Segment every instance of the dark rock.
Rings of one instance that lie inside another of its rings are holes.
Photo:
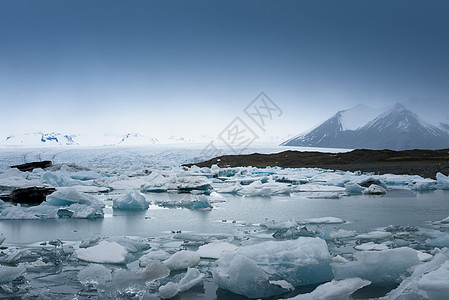
[[[382,185],[381,181],[373,178],[369,178],[359,183],[360,186],[367,188],[373,184],[378,185]]]
[[[44,169],[52,166],[52,162],[50,161],[42,161],[38,162],[32,162],[19,165],[15,165],[10,167],[12,168],[16,168],[23,172],[30,171],[32,171],[37,168],[41,168]]]
[[[25,204],[39,204],[46,200],[46,196],[54,192],[55,190],[54,188],[38,187],[31,187],[27,188],[20,188],[15,190],[8,195],[4,195],[0,198],[3,200],[9,202]]]

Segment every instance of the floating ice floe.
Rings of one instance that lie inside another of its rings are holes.
[[[388,250],[388,243],[384,243],[378,244],[373,242],[370,242],[366,243],[358,245],[357,245],[353,248],[360,251],[377,251]]]
[[[232,251],[238,248],[236,245],[228,243],[229,242],[213,242],[199,247],[197,253],[203,258],[209,258],[218,259],[221,255],[223,251]]]
[[[330,255],[325,241],[319,238],[313,238],[301,237],[296,240],[290,241],[281,241],[277,242],[271,241],[249,246],[240,247],[233,252],[225,251],[217,261],[217,267],[213,268],[212,273],[215,281],[219,287],[252,298],[267,297],[283,293],[287,290],[277,284],[273,284],[273,282],[285,281],[294,287],[325,282],[331,280],[333,276],[330,264]]]
[[[156,192],[158,193],[162,192],[166,192],[168,188],[167,186],[169,179],[161,174],[161,173],[154,171],[146,178],[147,182],[141,186],[141,191],[144,192]]]
[[[26,269],[26,267],[22,266],[13,267],[9,266],[4,266],[0,265],[0,284],[6,283],[11,281],[15,279],[25,273]]]
[[[356,237],[357,239],[366,240],[375,240],[384,239],[388,238],[392,236],[392,234],[391,232],[381,231],[373,231],[371,232],[357,235]]]
[[[173,282],[168,282],[167,284],[160,287],[159,288],[159,297],[162,299],[169,299],[175,297],[179,292],[179,288],[177,284]]]
[[[198,253],[191,251],[183,250],[172,255],[171,257],[164,261],[164,264],[171,270],[183,270],[197,265],[200,261],[200,256]]]
[[[83,185],[83,182],[80,180],[74,179],[71,177],[65,172],[60,171],[57,171],[53,172],[46,172],[42,174],[41,178],[43,182],[51,186],[56,187],[64,187],[78,185]]]
[[[352,182],[348,182],[350,183],[346,183],[344,187],[345,187],[346,193],[350,195],[355,195],[362,194],[365,189],[365,188],[356,183]]]
[[[141,210],[145,210],[149,208],[149,204],[146,199],[145,196],[136,191],[132,191],[120,196],[120,197],[113,200],[113,209],[130,210],[138,211]]]
[[[80,192],[72,187],[61,187],[51,194],[46,197],[46,203],[56,206],[67,206],[75,203],[79,204],[92,205],[102,207],[104,207],[104,204],[93,196],[85,193]]]
[[[436,174],[437,186],[439,188],[445,190],[449,190],[449,176],[447,176],[439,172]]]
[[[398,287],[388,293],[383,299],[446,299],[449,292],[449,262],[448,251],[446,248],[445,250],[435,255],[433,259],[423,264],[418,265],[414,268],[413,273],[402,281]]]
[[[417,251],[411,248],[405,247],[400,248],[378,251],[368,251],[356,252],[354,255],[355,260],[344,264],[333,264],[333,269],[336,279],[342,279],[354,277],[359,277],[370,281],[374,283],[396,283],[400,282],[402,276],[405,275],[410,268],[420,263],[418,256]]]
[[[83,285],[87,287],[91,286],[98,287],[104,287],[108,285],[112,282],[112,275],[111,271],[102,265],[96,264],[91,264],[83,269],[78,273],[78,279]]]
[[[116,242],[101,241],[99,244],[88,248],[82,248],[75,251],[75,254],[78,259],[89,262],[97,263],[120,264],[124,264],[126,260],[128,253],[127,249],[123,246]]]
[[[139,258],[139,266],[144,267],[146,267],[148,263],[156,260],[163,261],[169,258],[170,256],[170,254],[163,250],[154,250],[156,251],[151,251],[148,253]]]
[[[309,293],[305,294],[300,294],[295,297],[287,299],[294,300],[313,300],[318,299],[323,300],[346,299],[350,299],[350,297],[353,293],[362,288],[369,285],[372,282],[359,278],[347,278],[349,279],[337,280],[332,280],[331,282],[325,283],[319,286],[313,291]]]
[[[135,253],[144,251],[150,249],[150,245],[147,243],[139,241],[126,237],[111,237],[106,239],[109,242],[115,242],[126,248],[127,251],[131,253]]]
[[[228,290],[236,294],[239,294],[251,298],[267,297],[281,294],[287,291],[287,290],[278,285],[272,284],[270,283],[268,273],[266,272],[252,260],[245,256],[238,254],[233,255],[225,253],[217,262],[217,267],[212,270],[213,277],[215,282],[220,288]]]
[[[372,184],[362,192],[365,194],[376,195],[383,195],[387,193],[387,192],[384,188],[380,186],[375,184]]]
[[[175,190],[181,192],[188,192],[195,191],[210,192],[213,188],[211,184],[211,180],[204,177],[196,176],[176,176],[171,179],[167,185],[167,190]]]
[[[346,221],[340,218],[334,217],[321,217],[317,218],[312,218],[306,219],[299,223],[304,224],[341,224],[346,223]]]
[[[15,168],[8,168],[6,169],[0,170],[0,190],[13,190],[17,188],[23,188],[37,186],[43,186],[41,179],[28,178],[27,172],[22,172]]]

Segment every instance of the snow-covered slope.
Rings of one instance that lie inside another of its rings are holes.
[[[130,146],[155,144],[159,142],[157,138],[144,136],[138,133],[128,133],[123,135],[113,134],[104,134],[100,135],[96,134],[66,134],[51,132],[53,133],[33,132],[35,133],[13,134],[0,138],[0,146],[21,146],[25,147],[48,146],[65,146],[69,145],[90,146],[102,146],[106,145],[110,146],[117,145]]]
[[[67,145],[77,145],[77,135],[72,135],[56,133],[50,133],[34,132],[36,133],[15,134],[11,134],[4,138],[0,141],[0,145],[7,146],[44,146]]]
[[[317,127],[307,133],[299,135],[283,143],[282,145],[289,146],[322,147],[347,148],[388,149],[396,150],[413,149],[436,149],[449,147],[449,125],[446,129],[443,124],[437,126],[423,120],[419,116],[412,112],[403,105],[398,103],[394,107],[387,109],[370,109],[369,107],[360,105],[352,109],[348,110],[340,111]]]

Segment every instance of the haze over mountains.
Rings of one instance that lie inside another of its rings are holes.
[[[429,103],[425,105],[419,100],[412,100],[404,104],[397,103],[393,106],[378,108],[372,108],[366,105],[358,105],[350,109],[340,111],[310,131],[298,135],[280,144],[286,146],[320,147],[341,148],[389,149],[394,150],[417,149],[434,149],[449,148],[449,130],[448,111],[441,107],[436,107]]]

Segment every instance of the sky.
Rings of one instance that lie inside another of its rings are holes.
[[[273,119],[259,135],[284,136],[301,133],[339,111],[362,103],[373,106],[382,106],[417,98],[449,102],[449,2],[444,0],[349,1],[300,0],[296,1],[236,0],[223,1],[205,0],[180,1],[108,0],[91,1],[87,0],[0,0],[0,136],[18,132],[55,131],[67,133],[103,132],[108,133],[138,132],[151,136],[173,136],[217,135],[237,116],[248,122],[243,109],[263,90],[282,110],[282,116]]]

